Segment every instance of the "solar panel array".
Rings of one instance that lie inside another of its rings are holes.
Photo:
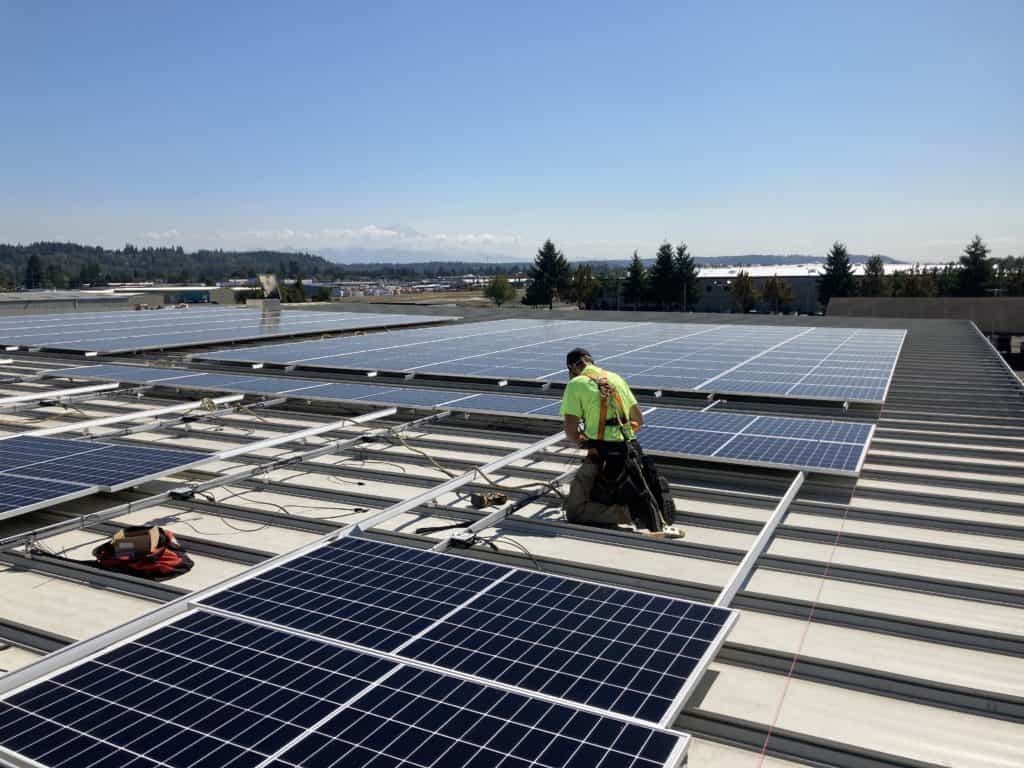
[[[560,399],[522,395],[508,395],[441,388],[398,387],[389,385],[345,382],[328,382],[323,380],[276,376],[203,373],[179,369],[165,369],[126,365],[104,364],[57,370],[48,375],[54,377],[109,381],[137,384],[156,384],[189,390],[217,390],[274,396],[284,395],[312,400],[356,402],[369,404],[429,408],[448,407],[462,411],[491,412],[558,417]]]
[[[874,425],[857,422],[752,415],[735,413],[682,411],[655,407],[645,415],[645,424],[637,438],[647,452],[749,465],[814,471],[852,476],[858,476],[873,434]]]
[[[656,768],[679,764],[687,737],[591,713],[483,684],[401,664],[367,653],[200,611],[184,617],[0,700],[0,758],[4,749],[53,768],[258,768],[312,768],[319,766],[358,768],[461,766],[468,768],[594,768]]]
[[[101,442],[20,435],[0,440],[0,513],[24,512],[101,491],[117,491],[208,460],[209,454],[196,452],[144,447],[112,445]]]
[[[249,579],[203,601],[204,605],[330,639],[351,642],[483,679],[652,722],[660,721],[709,656],[710,649],[734,614],[727,610],[665,597],[466,560],[448,555],[347,537]]]
[[[858,474],[873,433],[871,425],[865,423],[713,412],[708,413],[659,407],[647,412],[645,428],[638,434],[642,446],[650,452],[700,460],[802,470],[850,476]],[[500,413],[537,418],[558,418],[560,399],[518,395],[508,395],[446,389],[395,387],[379,384],[343,383],[275,376],[196,373],[191,371],[115,365],[99,365],[60,370],[51,375],[81,379],[111,380],[132,384],[154,384],[200,390],[220,390],[270,395],[285,395],[318,400],[454,410],[460,412]]]
[[[458,318],[439,316],[292,310],[262,310],[249,308],[207,307],[138,312],[96,312],[35,315],[29,323],[23,318],[0,318],[0,345],[8,346],[110,354],[310,334],[437,323]]]
[[[576,321],[505,320],[429,329],[400,331],[389,335],[290,343],[205,353],[197,357],[218,362],[259,363],[341,370],[378,371],[524,381],[564,382],[567,378],[564,362],[566,351],[581,345],[591,351],[597,361],[622,375],[636,388],[865,402],[883,402],[906,332],[898,330],[806,327]]]

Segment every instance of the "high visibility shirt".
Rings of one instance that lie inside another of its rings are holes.
[[[620,428],[614,425],[617,414],[626,426],[627,438],[632,439],[634,436],[629,426],[629,412],[637,401],[625,380],[621,376],[593,365],[588,365],[579,376],[573,377],[565,388],[561,404],[560,413],[563,417],[567,415],[575,416],[584,422],[584,431],[587,438],[592,440],[603,439],[607,441],[622,441],[624,437]],[[606,378],[613,392],[605,405],[606,413],[604,436],[600,439],[602,402],[598,382],[599,378]]]

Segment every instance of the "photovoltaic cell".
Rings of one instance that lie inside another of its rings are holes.
[[[291,628],[376,649],[393,650],[508,571],[504,568],[476,561],[347,537],[252,578],[204,600],[204,604]]]
[[[608,711],[657,722],[664,716],[733,614],[729,611],[676,599],[539,574],[401,546],[346,537],[268,572],[259,574],[203,601],[203,605],[321,636],[395,653],[410,659]]]
[[[629,723],[473,682],[404,666],[282,755],[275,768],[359,766],[421,768],[425,766],[468,768],[658,768],[674,763],[671,756],[679,750],[680,735]]]
[[[0,744],[49,766],[188,766],[192,768],[255,767],[397,665],[381,659],[223,617],[195,613],[12,696],[0,703]]]
[[[856,444],[770,438],[751,435],[740,435],[720,450],[717,456],[751,463],[774,464],[795,467],[804,467],[822,470],[835,470],[855,473],[864,449]]]
[[[848,475],[855,475],[871,435],[871,424],[788,417],[772,417],[721,411],[699,411],[657,407],[648,411],[639,438],[643,448],[661,453],[713,461],[740,461],[765,466],[779,466]],[[430,389],[356,383],[327,383],[313,379],[256,375],[239,377],[222,374],[201,374],[167,381],[168,386],[201,390],[219,389],[322,400],[471,412],[499,413],[544,418],[559,418],[560,399],[511,394],[476,393],[471,390]],[[97,379],[134,383],[148,370],[140,367],[103,365],[64,370],[54,375],[82,379]],[[805,445],[789,446],[783,444],[742,441],[729,451],[724,450],[738,434],[852,444],[859,446],[856,451],[825,448],[814,450]],[[807,458],[806,466],[779,462],[783,456]],[[0,441],[0,462],[3,457]]]
[[[405,387],[375,384],[328,382],[322,380],[263,375],[195,374],[167,378],[150,376],[149,369],[137,366],[98,365],[54,371],[50,376],[92,380],[117,381],[123,383],[148,383],[161,382],[165,385],[188,390],[217,390],[268,395],[281,395],[327,401],[345,401],[424,408],[450,407],[456,410],[505,413],[522,415],[541,413],[557,416],[559,400],[547,397],[482,393],[469,390]]]
[[[51,768],[252,768],[264,764],[285,768],[326,766],[356,768],[455,766],[470,768],[594,768],[668,768],[680,762],[687,737],[421,669],[232,618],[202,612],[190,614],[0,700],[0,747]]]
[[[864,423],[712,412],[685,412],[655,408],[645,416],[645,425],[638,435],[639,443],[648,451],[705,460],[735,462],[759,466],[773,466],[852,476],[857,474],[870,442],[873,426]]]
[[[430,329],[401,331],[372,337],[344,338],[203,353],[199,358],[224,362],[266,363],[349,371],[378,371],[523,381],[566,382],[564,354],[578,345],[591,350],[599,364],[624,376],[635,387],[680,391],[882,402],[906,333],[900,330],[810,327],[577,321],[535,321],[509,320]]]
[[[667,711],[729,618],[732,612],[690,602],[518,570],[400,651],[403,656],[454,670],[649,721],[658,721]]]
[[[114,491],[208,460],[210,455],[204,453],[144,447],[112,445],[94,441],[26,436],[12,437],[0,440],[0,513],[27,510],[103,490]]]
[[[325,312],[294,310],[263,311],[255,309],[218,307],[192,308],[187,310],[169,309],[152,312],[71,313],[36,316],[30,325],[22,319],[0,319],[0,344],[84,352],[115,353],[270,338],[324,332],[432,324],[458,318],[440,316],[345,312]]]
[[[26,511],[43,506],[48,506],[66,500],[91,493],[97,489],[78,483],[50,481],[0,474],[0,514],[22,509]]]

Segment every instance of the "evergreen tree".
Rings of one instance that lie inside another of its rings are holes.
[[[646,298],[648,283],[646,270],[636,251],[634,251],[633,257],[625,278],[623,289],[623,296],[625,301],[636,306]]]
[[[676,250],[673,263],[673,287],[676,297],[680,300],[683,312],[692,310],[700,298],[698,278],[699,272],[692,256],[688,252],[686,243],[680,243]]]
[[[960,258],[960,293],[964,296],[983,296],[986,285],[990,282],[992,274],[992,266],[988,258],[990,250],[978,234],[973,239],[965,248]]]
[[[484,290],[484,296],[492,300],[497,307],[512,300],[515,296],[515,289],[510,283],[507,276],[503,275],[495,275]]]
[[[873,297],[883,295],[885,286],[885,273],[883,259],[877,255],[873,255],[866,261],[864,275],[860,287],[860,293],[862,296]]]
[[[43,271],[40,257],[34,253],[29,256],[26,267],[24,283],[26,289],[38,289],[43,287]]]
[[[915,265],[910,269],[893,273],[891,284],[891,294],[895,297],[913,298],[922,297],[934,297],[937,293],[937,287],[934,273],[926,271]]]
[[[818,281],[819,300],[826,306],[831,298],[850,296],[855,292],[856,283],[845,245],[836,240],[827,256],[823,272]]]
[[[740,270],[733,281],[731,287],[734,308],[738,311],[745,313],[750,311],[756,305],[758,298],[758,294],[756,290],[752,279],[746,271]]]
[[[566,295],[569,287],[570,267],[564,256],[555,246],[549,238],[539,250],[529,273],[530,280],[523,303],[533,305],[547,304],[552,310],[555,298]]]
[[[673,247],[666,241],[659,248],[657,252],[655,262],[649,273],[649,281],[651,298],[658,302],[664,310],[679,296],[676,290],[674,256]]]
[[[949,263],[943,266],[941,270],[937,268],[933,268],[932,275],[935,285],[935,295],[942,296],[957,296],[960,290],[961,270],[960,265],[955,263]]]
[[[1013,296],[1024,296],[1024,257],[1015,257],[1010,255],[1003,259],[997,261],[995,265],[995,278],[999,290],[1002,295]]]
[[[790,283],[778,277],[773,277],[765,281],[762,292],[763,299],[768,302],[772,312],[779,312],[789,307],[793,302],[795,297]]]
[[[580,265],[573,272],[569,292],[569,296],[577,305],[581,309],[586,309],[591,307],[598,291],[598,282],[594,275],[592,265]]]

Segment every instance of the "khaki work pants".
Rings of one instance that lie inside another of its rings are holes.
[[[628,520],[628,513],[625,505],[606,505],[590,500],[592,490],[600,471],[600,460],[587,456],[571,483],[569,493],[565,499],[563,505],[567,520],[572,523],[608,526],[613,526]]]

